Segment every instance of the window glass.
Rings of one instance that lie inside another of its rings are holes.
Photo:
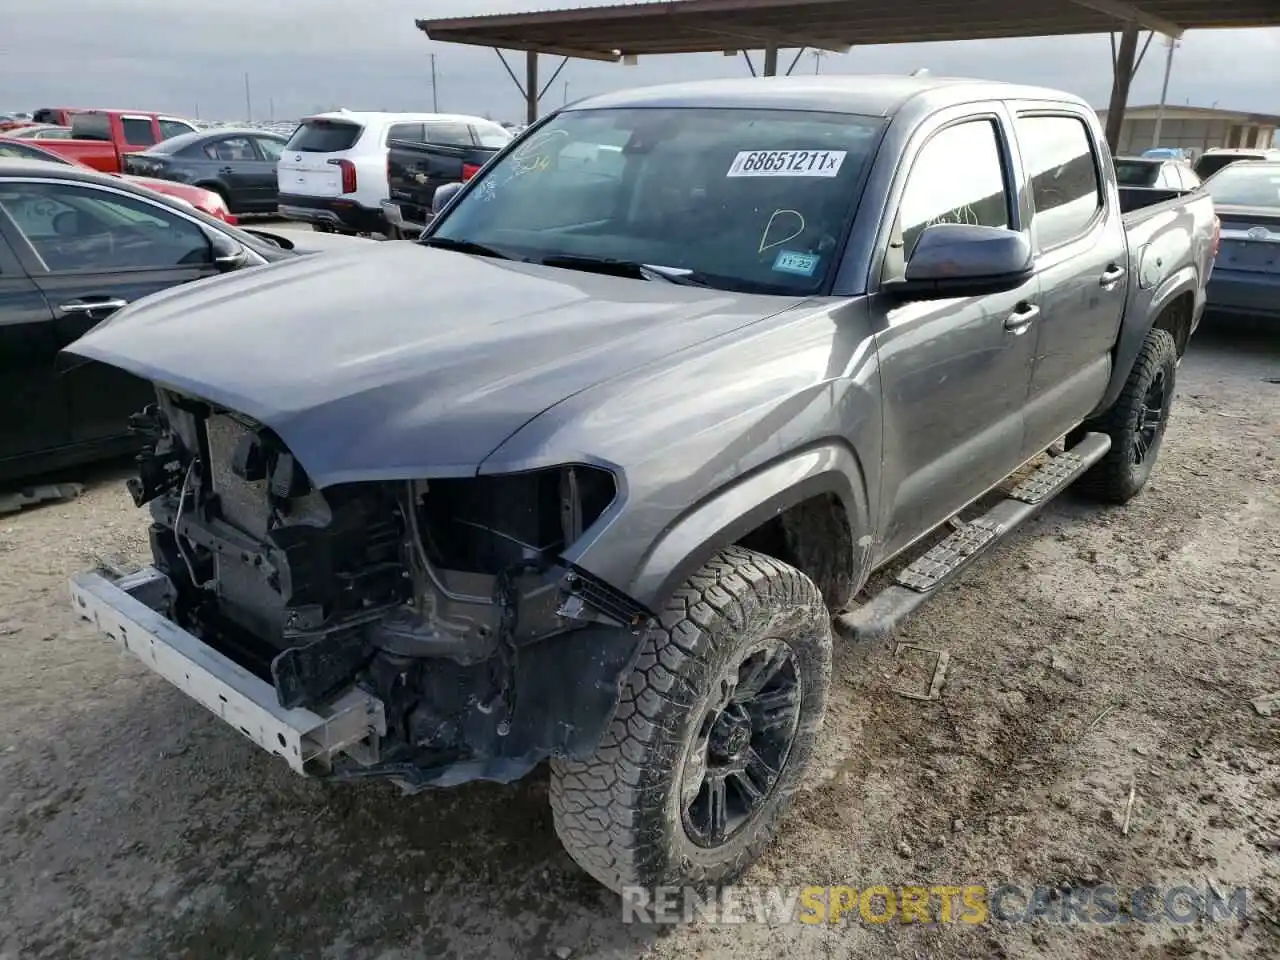
[[[992,120],[963,122],[940,131],[927,142],[912,165],[899,210],[899,219],[905,256],[909,259],[919,235],[926,226],[941,223],[956,223],[1006,228],[1010,225],[1010,201],[1004,175],[997,127]]]
[[[71,126],[73,139],[80,139],[110,142],[111,138],[110,118],[105,113],[73,113]]]
[[[387,143],[393,140],[401,140],[413,142],[424,142],[423,124],[419,123],[399,123],[389,126],[386,138]]]
[[[471,136],[470,129],[465,123],[449,122],[434,122],[425,125],[426,142],[445,145],[473,146],[474,142]]]
[[[354,146],[363,132],[363,127],[359,124],[323,118],[304,120],[294,132],[286,145],[285,150],[310,153],[328,153],[345,151]]]
[[[17,181],[0,183],[0,204],[51,271],[105,271],[168,268],[209,263],[211,259],[210,243],[202,230],[195,224],[141,200],[88,186]]]
[[[501,148],[511,141],[512,137],[510,133],[498,124],[490,123],[476,123],[472,127],[476,140],[481,146],[491,148]]]
[[[174,119],[162,119],[158,120],[159,127],[162,140],[195,132],[195,128],[186,122]]]
[[[1118,183],[1122,186],[1149,187],[1157,185],[1157,175],[1161,165],[1157,162],[1141,159],[1120,158],[1116,160],[1114,164]]]
[[[1057,116],[1020,117],[1017,122],[1018,139],[1031,185],[1032,200],[1035,210],[1034,225],[1037,241],[1041,248],[1048,248],[1080,236],[1101,208],[1103,201],[1092,144],[1085,123],[1077,117]]]
[[[254,161],[258,159],[252,143],[247,136],[237,136],[224,138],[206,143],[203,148],[206,156],[210,159],[226,162],[233,162]]]
[[[885,124],[881,118],[796,110],[655,107],[578,110],[561,113],[489,164],[433,230],[433,237],[471,241],[532,261],[566,257],[634,263],[688,271],[707,286],[734,291],[806,295],[820,289],[836,265],[841,242],[859,198],[865,170]]]
[[[121,124],[125,143],[134,146],[149,146],[155,143],[156,139],[151,120],[147,118],[121,118]]]
[[[1280,208],[1280,164],[1247,162],[1227,166],[1218,173],[1204,182],[1204,186],[1217,204],[1269,208]]]
[[[263,137],[259,137],[254,139],[263,156],[268,162],[275,162],[279,160],[283,149],[283,142],[273,138]]]
[[[35,160],[66,165],[71,165],[69,160],[39,147],[0,137],[0,157],[16,159]]]

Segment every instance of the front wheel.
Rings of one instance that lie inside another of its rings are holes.
[[[1120,395],[1109,410],[1082,425],[1068,440],[1068,447],[1084,432],[1103,432],[1111,438],[1111,447],[1107,454],[1076,482],[1080,492],[1103,502],[1123,504],[1133,497],[1146,485],[1158,456],[1172,407],[1178,358],[1174,338],[1166,331],[1157,329],[1150,332],[1141,348]]]
[[[556,831],[567,851],[582,868],[610,889],[671,885],[714,886],[732,882],[765,850],[802,779],[822,723],[830,680],[832,647],[829,615],[816,585],[801,572],[766,555],[736,547],[723,550],[676,592],[648,634],[613,721],[592,758],[586,761],[553,760],[550,797]]]

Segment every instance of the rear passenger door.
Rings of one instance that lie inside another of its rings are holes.
[[[231,194],[229,199],[232,212],[244,212],[262,208],[268,199],[267,181],[275,181],[275,166],[263,161],[250,137],[246,135],[233,135],[206,142],[203,148],[205,156],[215,164],[218,177],[228,188]]]
[[[1025,457],[1034,456],[1086,417],[1103,395],[1111,370],[1111,352],[1117,337],[1126,299],[1128,259],[1126,237],[1116,197],[1102,174],[1107,155],[1083,116],[1066,107],[1053,109],[1041,104],[1018,104],[1015,126],[1023,171],[1029,183],[1028,195],[1030,224],[1040,285],[1041,314],[1034,333],[1036,348],[1025,412],[1026,434]]]
[[[58,342],[50,309],[39,289],[29,277],[6,239],[14,234],[14,225],[0,208],[0,482],[16,474],[14,459],[68,444],[71,438],[66,397],[57,374]],[[0,181],[0,197],[5,185]]]
[[[0,183],[0,204],[16,228],[15,251],[53,313],[52,330],[57,350],[71,343],[126,304],[166,288],[218,273],[208,237],[199,225],[158,204],[102,186],[78,182],[41,181],[19,178]],[[127,432],[127,417],[150,401],[154,393],[148,384],[115,368],[91,361],[72,361],[59,379],[65,392],[72,442],[86,442],[121,436]]]

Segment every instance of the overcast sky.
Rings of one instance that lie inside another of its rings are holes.
[[[326,108],[414,110],[431,109],[429,54],[436,53],[440,110],[523,120],[520,98],[492,50],[434,43],[414,27],[414,19],[587,5],[583,2],[494,0],[218,0],[214,3],[149,0],[0,0],[0,111],[53,106],[109,106],[151,109],[210,119],[243,119],[246,112],[244,74],[249,73],[253,119],[288,119]],[[905,73],[924,66],[936,75],[975,76],[1064,87],[1103,107],[1110,89],[1109,42],[1102,34],[1094,37],[983,41],[865,47],[821,61],[823,73]],[[1280,29],[1199,32],[1186,35],[1175,57],[1168,102],[1280,113]],[[717,55],[644,58],[634,67],[571,60],[543,102],[546,107],[571,99],[617,88],[675,79],[747,75],[743,61]],[[1157,37],[1141,67],[1129,100],[1131,104],[1158,102],[1164,59]],[[805,55],[796,71],[814,71],[814,59]],[[544,79],[555,64],[545,57]]]

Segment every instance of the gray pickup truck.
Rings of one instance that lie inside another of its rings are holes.
[[[450,196],[422,239],[270,266],[173,289],[126,308],[69,349],[155,382],[158,400],[134,419],[149,445],[129,490],[150,512],[153,565],[121,579],[96,570],[72,579],[74,607],[142,661],[300,773],[333,778],[388,777],[410,791],[480,779],[512,781],[549,759],[555,830],[575,860],[607,886],[730,882],[768,844],[814,752],[830,684],[833,634],[869,649],[962,569],[1069,485],[1100,501],[1126,502],[1151,475],[1170,413],[1178,363],[1200,319],[1218,238],[1211,199],[1197,192],[1126,212],[1096,118],[1084,101],[1047,89],[929,78],[817,77],[692,83],[605,95],[570,106],[534,125]],[[886,565],[884,589],[867,596],[868,575]]]

